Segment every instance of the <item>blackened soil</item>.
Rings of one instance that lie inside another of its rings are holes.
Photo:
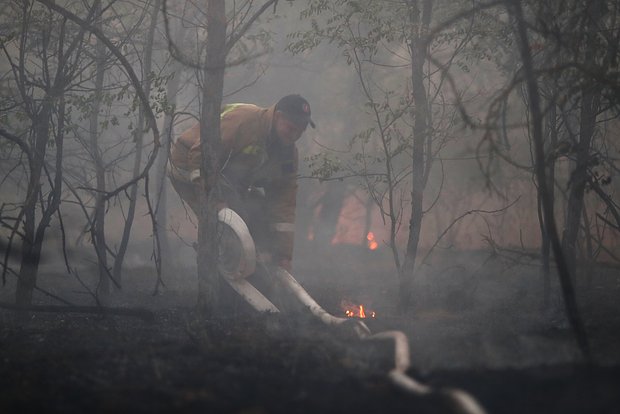
[[[390,257],[331,246],[329,256],[308,255],[295,263],[295,277],[324,308],[335,315],[343,315],[342,300],[362,304],[377,312],[377,319],[365,321],[374,333],[397,328],[408,336],[411,354],[412,377],[438,391],[426,398],[407,395],[392,386],[386,375],[393,365],[392,346],[388,343],[364,343],[331,330],[304,314],[293,316],[260,316],[237,309],[227,318],[205,320],[194,312],[197,280],[193,269],[178,269],[166,278],[166,289],[157,296],[151,296],[155,280],[151,267],[131,269],[121,291],[108,298],[111,307],[148,307],[155,316],[150,322],[137,317],[73,313],[20,312],[0,308],[0,414],[33,412],[48,413],[147,413],[176,412],[260,414],[267,413],[455,413],[442,395],[445,388],[459,388],[470,393],[490,413],[620,413],[620,274],[616,268],[587,269],[577,287],[578,299],[595,366],[585,367],[568,324],[564,322],[558,294],[551,297],[551,307],[541,311],[542,279],[536,263],[515,264],[511,259],[489,259],[488,252],[454,252],[425,269],[416,279],[416,309],[410,314],[399,313],[395,306],[398,290],[397,278],[389,270]],[[77,304],[93,305],[79,283],[63,273],[46,272],[40,279],[41,287]],[[13,289],[9,285],[0,290],[0,301],[11,302]],[[96,286],[96,273],[83,272],[83,282]],[[46,296],[36,295],[35,304],[58,305]],[[560,292],[556,282],[550,291]]]
[[[43,412],[47,413],[188,412],[215,413],[444,413],[454,412],[439,394],[425,398],[407,395],[392,387],[385,375],[390,365],[390,349],[384,345],[361,344],[309,321],[292,320],[279,317],[244,317],[205,321],[186,308],[156,312],[154,321],[148,322],[132,317],[86,315],[75,313],[22,313],[0,310],[0,413]],[[465,370],[439,371],[423,376],[411,375],[438,389],[458,387],[468,391],[491,413],[616,413],[620,411],[620,369],[571,366],[551,366],[516,370]]]
[[[302,329],[290,327],[290,321],[274,318],[229,319],[206,323],[187,311],[170,311],[157,314],[155,322],[149,323],[130,318],[85,316],[73,314],[33,314],[28,317],[4,312],[0,348],[0,412],[114,413],[119,412],[146,413],[161,412],[310,413],[333,412],[408,412],[413,407],[424,412],[436,412],[436,405],[402,394],[391,387],[382,372],[367,362],[374,350],[347,343],[347,339],[336,336],[309,322]]]
[[[435,373],[431,383],[436,379],[448,384],[456,384],[476,396],[490,413],[620,413],[620,368],[613,367],[554,366],[524,369],[516,369],[491,371],[443,372]]]

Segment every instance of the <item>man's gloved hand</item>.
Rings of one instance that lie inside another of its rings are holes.
[[[290,259],[286,258],[283,258],[279,260],[277,264],[288,272],[291,273],[292,269],[292,264]]]
[[[275,255],[270,252],[262,251],[259,250],[258,255],[258,259],[260,262],[267,263],[281,267],[286,270],[290,273],[292,270],[292,266],[291,259],[284,257],[279,257]]]
[[[216,204],[216,209],[218,212],[223,209],[228,207],[227,203],[223,201],[218,201]]]

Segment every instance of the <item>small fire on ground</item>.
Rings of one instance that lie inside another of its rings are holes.
[[[367,309],[361,304],[356,304],[350,303],[344,300],[341,305],[343,309],[346,316],[352,318],[376,318],[376,312]]]

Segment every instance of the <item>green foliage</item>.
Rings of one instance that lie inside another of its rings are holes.
[[[151,102],[151,107],[156,115],[160,115],[165,113],[170,114],[174,110],[167,96],[167,89],[166,91],[167,84],[175,74],[173,73],[166,76],[159,76],[152,72],[149,76],[151,83],[151,94],[150,98]]]
[[[305,160],[310,168],[312,177],[315,177],[322,181],[332,178],[334,175],[343,171],[342,161],[331,152],[324,152],[305,157]]]
[[[320,0],[310,2],[308,8],[300,13],[301,20],[309,19],[311,26],[309,30],[293,32],[288,37],[291,42],[287,49],[296,54],[311,50],[323,43],[333,44],[341,50],[348,63],[352,63],[352,49],[369,57],[375,56],[379,49],[380,42],[387,42],[402,41],[406,39],[406,26],[401,18],[404,6],[398,2],[390,3],[367,0],[363,1],[350,1],[342,0],[330,2]]]

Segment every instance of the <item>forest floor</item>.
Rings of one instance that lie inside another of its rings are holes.
[[[126,277],[123,291],[108,299],[109,306],[147,308],[154,318],[89,314],[77,312],[25,312],[0,309],[0,413],[44,412],[49,413],[173,412],[232,413],[450,413],[455,411],[438,394],[423,398],[407,395],[392,386],[386,375],[392,364],[391,348],[384,343],[364,343],[328,329],[308,315],[255,315],[239,309],[225,317],[205,320],[195,311],[196,279],[192,269],[183,269],[165,279],[166,287],[156,296],[151,295],[155,280],[151,268],[135,268]],[[620,271],[602,268],[584,273],[578,297],[593,356],[593,365],[583,363],[570,330],[558,308],[559,297],[552,295],[552,306],[541,312],[541,275],[528,259],[498,258],[486,252],[453,253],[429,266],[416,281],[416,307],[405,317],[394,308],[398,286],[383,254],[342,247],[317,260],[314,254],[295,261],[295,276],[328,311],[342,317],[342,300],[365,305],[377,318],[365,320],[374,333],[393,328],[401,330],[409,337],[412,363],[410,376],[437,389],[459,388],[472,394],[489,413],[620,413]],[[50,271],[40,275],[40,286],[76,303],[89,304],[89,299],[70,275]],[[1,290],[0,300],[10,302],[10,283]],[[37,303],[52,304],[51,299],[37,296]]]

